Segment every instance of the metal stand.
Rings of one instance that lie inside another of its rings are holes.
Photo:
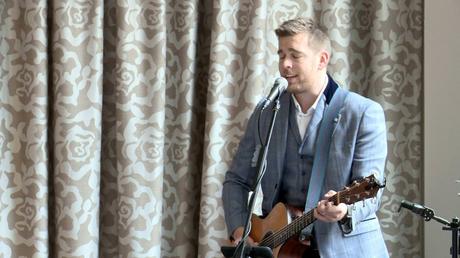
[[[460,246],[459,231],[459,219],[455,217],[456,218],[453,218],[451,222],[444,225],[448,225],[448,227],[442,227],[443,230],[452,231],[452,244],[451,251],[450,249],[453,258],[457,258],[460,253],[459,246]]]

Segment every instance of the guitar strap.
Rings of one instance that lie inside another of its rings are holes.
[[[326,108],[319,130],[316,142],[314,159],[313,162],[313,166],[310,179],[304,212],[308,212],[316,207],[317,203],[320,199],[320,196],[324,182],[325,177],[333,129],[340,119],[341,114],[339,112],[349,92],[350,91],[338,87],[335,92],[329,104]],[[304,239],[311,235],[313,224],[311,224],[303,230],[300,237]]]

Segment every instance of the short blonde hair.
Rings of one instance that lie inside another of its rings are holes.
[[[321,48],[325,48],[328,53],[331,53],[331,43],[329,38],[320,26],[310,18],[297,17],[297,18],[286,21],[281,24],[275,31],[278,38],[283,37],[292,36],[296,35],[300,33],[305,33],[310,35],[309,42],[310,46],[318,50]]]

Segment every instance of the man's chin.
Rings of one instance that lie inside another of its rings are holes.
[[[290,93],[296,93],[298,91],[299,85],[296,83],[289,83],[287,88],[286,91]]]

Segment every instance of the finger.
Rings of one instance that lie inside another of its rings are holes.
[[[329,210],[328,210],[324,213],[323,213],[326,218],[331,222],[334,222],[339,220],[343,217],[342,212],[338,209],[334,208]]]
[[[318,219],[319,220],[326,222],[329,222],[329,220],[327,216],[319,210],[317,209],[315,209],[314,212],[314,217]]]
[[[232,235],[233,239],[232,241],[234,244],[238,244],[241,240],[243,235],[244,228],[243,227],[239,227],[236,229],[235,230]]]
[[[241,241],[241,238],[238,238],[234,239],[231,241],[233,245],[237,246],[236,245]]]
[[[326,205],[321,205],[316,208],[318,209],[315,209],[317,216],[314,216],[318,219],[325,222],[334,222],[339,220],[340,214],[340,210],[336,208],[337,207],[333,205],[328,207],[329,203],[326,203]]]
[[[318,202],[317,207],[321,207],[319,208],[323,209],[327,206],[324,206],[328,203],[327,202],[326,200],[322,200]]]
[[[336,191],[330,190],[323,196],[326,198],[328,198],[336,194]]]
[[[322,216],[324,216],[323,214],[325,213],[325,209],[324,205],[320,204],[319,204],[315,210],[316,213]]]
[[[323,216],[321,212],[320,212],[318,208],[314,210],[314,217],[320,220],[323,220]]]
[[[333,222],[333,220],[331,218],[324,214],[318,214],[317,220],[318,219],[325,222]]]
[[[326,202],[324,205],[324,209],[327,211],[332,210],[334,206],[332,202]]]
[[[342,209],[337,206],[331,203],[327,203],[324,209],[323,215],[324,214],[326,214],[328,218],[334,219],[342,213]]]
[[[247,238],[247,243],[253,246],[255,246],[259,244],[258,242],[254,241],[254,239],[250,237]],[[243,239],[241,238],[237,239],[236,239],[232,241],[231,241],[234,246],[238,245],[238,243]]]
[[[247,240],[248,238],[248,243],[251,245],[257,245],[257,241],[256,243],[253,238],[249,236],[248,236]]]

